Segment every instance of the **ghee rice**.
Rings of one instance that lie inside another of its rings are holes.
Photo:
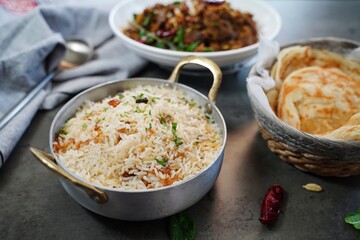
[[[222,145],[222,139],[220,130],[211,117],[203,108],[181,91],[163,86],[140,86],[135,88],[104,99],[98,102],[86,102],[58,133],[53,144],[54,151],[60,161],[74,174],[92,183],[115,189],[135,190],[140,189],[150,189],[168,186],[188,178],[200,172],[217,158]]]

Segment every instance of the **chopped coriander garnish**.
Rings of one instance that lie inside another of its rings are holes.
[[[144,98],[144,94],[142,93],[136,96],[132,96],[135,100]]]
[[[87,124],[85,123],[83,124],[82,125],[82,130],[86,130],[87,128]]]
[[[174,136],[175,137],[174,140],[173,140],[176,146],[179,146],[183,144],[183,142],[181,138],[177,136],[176,132],[177,130],[177,123],[174,123],[173,121],[172,126],[172,133]]]
[[[155,157],[154,160],[158,162],[156,163],[162,164],[160,165],[165,166],[168,161],[168,158],[164,158],[164,157],[160,159],[159,159]]]
[[[211,119],[211,115],[209,113],[205,113],[205,118],[207,119]]]
[[[139,33],[139,36],[142,37],[146,36],[148,32],[144,29],[141,29]]]
[[[140,108],[137,106],[135,112],[137,113],[141,113],[142,112]]]
[[[108,107],[106,107],[102,110],[105,112],[110,108]]]
[[[161,98],[158,97],[150,97],[151,101],[154,103],[156,103],[157,100]]]
[[[176,135],[174,140],[173,140],[176,146],[179,146],[183,144],[183,143],[182,139],[177,136]]]
[[[173,121],[172,126],[172,134],[175,135],[176,135],[177,127],[177,123],[174,123]]]
[[[150,36],[146,38],[145,43],[149,44],[155,41],[156,40],[152,37]]]
[[[100,119],[97,119],[96,123],[98,123],[105,120],[105,117],[104,117]]]
[[[167,126],[167,122],[171,119],[171,116],[167,114],[168,115],[160,115],[160,123],[164,126],[166,127]]]
[[[66,135],[69,133],[63,129],[61,129],[59,130],[57,135]]]
[[[189,101],[184,97],[180,98],[186,102],[184,103],[189,103]]]
[[[181,49],[185,46],[184,45],[185,29],[181,24],[178,28],[174,38],[173,42],[177,44],[178,48],[182,48]]]
[[[150,37],[154,39],[157,43],[161,43],[159,45],[159,47],[165,47],[173,50],[177,50],[177,48],[174,44],[174,43],[166,39],[162,39],[159,37],[154,33],[147,31],[144,27],[140,25],[135,22],[132,22],[131,25],[139,31],[139,36],[144,38],[148,38]],[[143,35],[140,34],[142,33]]]
[[[185,51],[192,52],[193,52],[200,43],[200,41],[196,41],[192,43],[185,48]]]
[[[162,42],[156,42],[155,46],[159,48],[165,48],[165,44]]]
[[[192,101],[193,102],[189,103],[190,108],[191,107],[195,107],[196,106],[196,102]]]
[[[125,96],[123,94],[119,94],[117,95],[119,99],[123,99]]]
[[[152,114],[151,110],[150,109],[148,113],[151,117]]]
[[[151,12],[145,16],[142,22],[142,26],[147,27],[150,23],[152,19],[155,14],[154,12]]]

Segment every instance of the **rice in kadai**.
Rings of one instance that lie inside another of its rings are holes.
[[[171,185],[195,175],[217,159],[223,141],[219,128],[201,106],[179,90],[167,88],[163,86],[140,86],[135,88],[104,99],[98,102],[86,102],[66,124],[59,132],[53,144],[54,151],[60,161],[74,174],[93,183],[112,188],[129,190],[158,188]]]

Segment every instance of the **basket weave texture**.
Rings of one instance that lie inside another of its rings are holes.
[[[269,149],[273,152],[279,155],[281,159],[297,168],[302,171],[309,172],[318,175],[323,176],[327,176],[346,177],[360,174],[360,161],[346,161],[346,162],[330,159],[332,157],[315,155],[310,153],[304,152],[299,151],[298,149],[294,149],[285,143],[275,140],[267,130],[259,125],[259,129],[263,137],[267,142]]]

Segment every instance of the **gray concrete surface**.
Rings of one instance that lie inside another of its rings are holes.
[[[247,96],[245,85],[245,79],[248,69],[244,69],[239,73],[225,75],[218,97],[217,103],[225,118],[228,128],[229,137],[222,169],[216,184],[206,196],[193,206],[186,210],[195,222],[197,230],[197,239],[261,239],[272,240],[285,239],[289,240],[306,239],[359,239],[360,233],[343,221],[344,216],[360,207],[360,177],[337,178],[329,177],[320,177],[302,172],[281,161],[277,155],[271,153],[258,131]],[[48,134],[51,122],[58,109],[49,112],[41,111],[37,114],[30,127],[24,135],[4,167],[0,169],[0,239],[87,239],[167,239],[169,219],[164,219],[145,222],[130,222],[114,220],[97,215],[83,208],[70,198],[61,187],[57,177],[37,161],[28,150],[29,145],[49,151]],[[360,1],[328,1],[273,0],[267,1],[280,12],[283,20],[283,27],[277,40],[283,43],[308,37],[329,36],[342,37],[360,41]],[[271,229],[262,225],[258,220],[262,198],[268,187],[274,183],[281,183],[286,191],[286,200],[277,223]],[[211,84],[205,77],[182,75],[181,82],[205,93]],[[138,76],[166,78],[170,72],[150,63]],[[324,188],[324,192],[316,193],[305,191],[301,186],[309,182],[316,182]]]

